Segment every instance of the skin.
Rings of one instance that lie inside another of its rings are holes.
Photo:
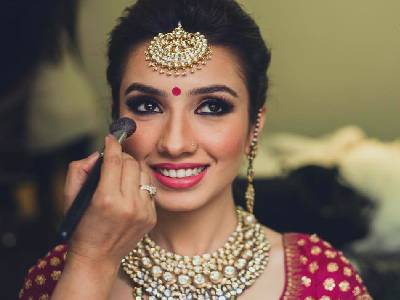
[[[236,57],[226,48],[214,46],[212,58],[203,69],[185,77],[168,77],[153,71],[146,65],[144,53],[148,43],[142,43],[132,52],[127,62],[120,89],[120,115],[134,119],[137,124],[137,132],[126,140],[122,148],[111,137],[106,141],[105,158],[100,183],[89,208],[72,239],[66,266],[52,299],[88,299],[132,299],[130,282],[118,270],[120,259],[133,248],[146,232],[163,248],[184,255],[195,255],[213,251],[222,246],[237,224],[231,184],[237,174],[242,159],[249,149],[253,128],[249,126],[248,115],[249,96]],[[284,285],[284,261],[281,235],[265,227],[264,229],[272,247],[268,266],[259,279],[239,299],[279,299]],[[166,162],[180,163],[185,162],[208,164],[207,174],[200,183],[191,188],[181,190],[168,188],[160,183],[154,176],[152,165]],[[95,156],[73,163],[70,168],[65,189],[67,207],[79,190],[96,158]],[[205,115],[199,113],[210,112],[211,106],[204,102],[216,97],[222,97],[231,104],[233,110],[221,115]],[[150,183],[157,187],[157,195],[154,201],[149,198],[146,192],[138,189],[139,184]],[[222,85],[232,90],[233,94],[221,89],[194,94],[194,90],[213,85]],[[133,105],[144,95],[157,105],[145,106]],[[157,96],[142,89],[132,89],[132,84],[149,87],[159,90]],[[157,113],[142,115],[137,113],[138,108],[150,110]],[[174,96],[171,91],[177,85],[181,90],[180,96]],[[264,124],[265,114],[265,108],[261,112],[261,129]],[[88,287],[82,291],[82,284]]]

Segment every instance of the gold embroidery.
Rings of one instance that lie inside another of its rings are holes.
[[[320,241],[319,237],[315,234],[311,235],[309,239],[310,239],[310,241],[314,243],[318,243]]]
[[[282,300],[296,300],[300,299],[302,289],[301,284],[301,276],[302,264],[306,264],[308,260],[305,256],[301,255],[300,249],[297,243],[298,241],[298,234],[294,233],[287,233],[282,236],[283,240],[284,252],[285,256],[286,282],[285,289],[283,293]]]
[[[55,267],[59,265],[61,262],[61,260],[57,257],[52,257],[50,261],[50,265]]]
[[[348,277],[351,277],[352,276],[352,272],[351,268],[347,267],[344,267],[343,272],[344,275]]]
[[[330,300],[332,299],[328,296],[323,296],[318,299],[320,300]]]
[[[314,255],[319,255],[321,252],[322,251],[320,247],[318,246],[313,246],[311,249],[311,254]]]
[[[337,256],[337,252],[336,252],[332,250],[325,250],[324,253],[326,257],[332,259],[336,257]]]
[[[61,271],[53,271],[51,274],[52,279],[55,281],[59,280],[59,279],[61,276]]]
[[[329,291],[333,291],[333,290],[335,287],[336,286],[335,281],[333,278],[327,278],[323,283],[324,288]]]
[[[307,287],[310,287],[311,285],[311,278],[310,278],[306,276],[302,276],[301,280],[303,285]]]
[[[309,266],[309,270],[311,273],[315,273],[319,268],[319,266],[317,262],[315,261],[313,261]]]
[[[29,278],[25,283],[25,289],[28,289],[32,287],[32,282]]]
[[[40,300],[48,300],[49,299],[49,295],[48,294],[44,294],[40,296],[39,299]]]
[[[328,248],[332,248],[332,246],[329,242],[325,241],[322,241],[323,245]]]
[[[64,245],[59,245],[54,248],[54,250],[58,252],[62,252],[64,249]]]
[[[304,246],[305,244],[305,240],[303,239],[299,239],[301,240],[298,240],[297,244],[300,246]]]
[[[330,272],[334,272],[338,271],[339,267],[337,263],[332,262],[328,264],[327,267],[327,271]]]
[[[353,290],[353,295],[356,296],[360,295],[361,291],[359,287],[357,285]]]
[[[35,279],[35,282],[39,285],[44,285],[44,284],[46,280],[45,276],[43,275],[37,275]]]
[[[39,269],[43,269],[47,264],[48,263],[44,260],[40,260],[38,263],[38,267]]]
[[[344,280],[345,281],[340,282],[338,286],[339,286],[339,287],[342,292],[346,292],[350,289],[350,285],[348,281]]]

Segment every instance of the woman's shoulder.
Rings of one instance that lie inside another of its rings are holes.
[[[310,235],[302,233],[287,233],[283,235],[283,240],[285,255],[286,286],[282,299],[322,299],[326,300],[331,299],[372,299],[369,295],[360,276],[354,267],[341,251],[335,249],[332,245],[315,234]]]
[[[24,281],[24,283],[19,293],[19,299],[34,299],[45,300],[50,299],[50,296],[54,289],[59,278],[60,278],[64,265],[67,253],[67,245],[57,245],[42,258],[38,260],[36,264],[29,269]]]

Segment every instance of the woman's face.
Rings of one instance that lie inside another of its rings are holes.
[[[152,184],[157,187],[157,205],[164,210],[173,211],[188,211],[197,209],[212,201],[217,201],[230,196],[231,184],[237,174],[241,160],[246,152],[250,140],[248,114],[249,96],[244,82],[239,71],[238,61],[231,52],[222,47],[214,46],[212,59],[201,70],[183,77],[170,77],[153,71],[147,64],[144,53],[148,45],[144,42],[129,56],[122,80],[120,91],[120,116],[135,119],[138,130],[124,142],[124,151],[130,154],[138,160],[142,169],[151,176]]]

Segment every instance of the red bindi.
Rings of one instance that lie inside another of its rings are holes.
[[[172,90],[172,94],[175,96],[179,96],[181,93],[181,89],[177,87],[174,87]]]

